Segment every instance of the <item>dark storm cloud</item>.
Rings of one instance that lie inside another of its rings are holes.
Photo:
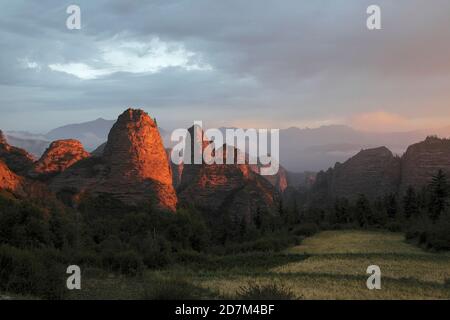
[[[0,127],[20,129],[41,130],[69,122],[88,120],[99,116],[114,118],[125,106],[143,106],[170,128],[197,119],[218,123],[246,122],[250,124],[270,124],[281,127],[311,121],[332,121],[350,117],[355,114],[383,110],[407,117],[448,117],[450,61],[450,3],[445,0],[423,1],[274,1],[240,0],[224,1],[196,0],[114,1],[79,1],[82,17],[82,30],[69,30],[65,27],[66,9],[71,1],[18,1],[1,3],[0,18],[0,110],[1,114]],[[374,3],[381,5],[383,30],[370,32],[365,27],[367,5]],[[149,68],[154,59],[148,52],[148,45],[156,38],[169,47],[157,65]]]

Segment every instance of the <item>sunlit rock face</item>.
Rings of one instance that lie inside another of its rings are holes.
[[[279,169],[277,173],[273,175],[267,175],[261,176],[270,182],[276,189],[278,192],[282,193],[288,188],[289,184],[288,173],[284,167],[280,166],[279,165]],[[250,165],[250,167],[255,173],[260,174],[261,172],[261,165]]]
[[[0,159],[0,190],[5,190],[10,191],[16,193],[22,194],[24,193],[23,188],[23,181],[24,179],[20,177],[10,170],[6,164],[2,161]]]
[[[2,131],[0,129],[0,159],[7,165],[10,170],[17,174],[26,174],[30,169],[33,165],[35,161],[35,158],[25,150],[9,145]]]
[[[237,221],[245,220],[249,222],[257,212],[262,211],[277,214],[279,195],[275,188],[265,178],[254,172],[249,164],[189,164],[184,163],[179,185],[177,189],[181,205],[192,205],[212,215],[217,215],[232,214]],[[232,153],[235,158],[237,157],[237,149],[225,145],[217,151],[226,163],[227,153]],[[203,132],[194,134],[194,127],[190,127],[189,131],[194,139],[191,141],[201,141],[203,151],[209,145],[209,141],[203,141]],[[194,150],[193,145],[190,149]]]
[[[151,202],[159,208],[176,211],[177,197],[172,184],[172,173],[162,141],[157,127],[153,120],[143,110],[129,109],[121,114],[109,133],[108,140],[101,155],[84,159],[80,161],[54,179],[52,183],[52,189],[58,191],[70,189],[77,194],[84,193],[95,194],[107,194],[128,204],[135,204]]]
[[[49,178],[66,170],[77,162],[90,156],[88,152],[85,151],[82,145],[78,140],[69,139],[67,140],[59,140],[52,142],[39,160],[34,164],[32,169],[28,173],[29,176],[35,178]]]

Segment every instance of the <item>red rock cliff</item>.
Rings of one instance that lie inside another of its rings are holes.
[[[0,158],[9,168],[9,169],[18,174],[24,174],[32,167],[35,160],[33,156],[24,150],[10,145],[7,142],[4,136],[2,131],[0,129]]]
[[[77,162],[85,158],[89,157],[89,153],[85,151],[81,143],[77,140],[67,139],[69,140],[59,140],[52,142],[40,159],[35,163],[29,173],[29,176],[34,177],[50,177],[63,171],[70,167]]]
[[[278,193],[269,181],[254,172],[248,164],[184,164],[180,184],[178,188],[180,202],[184,204],[193,204],[200,209],[211,214],[223,215],[229,213],[239,221],[243,218],[249,222],[259,209],[275,214],[277,213],[279,197]],[[225,162],[227,152],[232,152],[236,154],[237,149],[224,145],[222,148]],[[202,142],[203,148],[209,144]],[[193,137],[193,128],[189,129]],[[199,139],[197,134],[195,140]]]
[[[23,178],[20,177],[10,170],[6,164],[1,160],[0,161],[0,190],[7,190],[16,193],[22,194],[23,192]]]
[[[142,110],[129,109],[120,115],[110,132],[102,155],[88,158],[78,162],[70,168],[55,178],[52,184],[52,189],[58,191],[69,189],[78,194],[85,192],[92,194],[108,194],[128,204],[135,204],[152,201],[158,207],[174,211],[177,204],[177,197],[173,187],[171,171],[158,129],[153,120]]]

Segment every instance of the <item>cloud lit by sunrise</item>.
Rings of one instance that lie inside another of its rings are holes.
[[[384,111],[377,111],[365,113],[360,113],[350,117],[347,124],[356,129],[373,132],[396,132],[418,130],[424,129],[439,128],[446,126],[450,123],[448,118],[425,117],[411,118],[397,114]]]

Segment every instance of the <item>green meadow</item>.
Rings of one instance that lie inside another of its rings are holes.
[[[88,269],[83,273],[82,290],[70,292],[68,299],[184,299],[241,299],[246,297],[242,293],[244,287],[273,285],[288,291],[295,299],[450,299],[450,254],[427,252],[404,241],[404,235],[399,232],[353,231],[324,231],[303,240],[301,244],[278,253],[252,253],[222,256],[198,255],[186,256],[185,263],[160,270],[147,270],[142,277],[129,278]],[[368,290],[366,284],[367,277],[366,270],[369,265],[378,265],[381,269],[381,290]]]

